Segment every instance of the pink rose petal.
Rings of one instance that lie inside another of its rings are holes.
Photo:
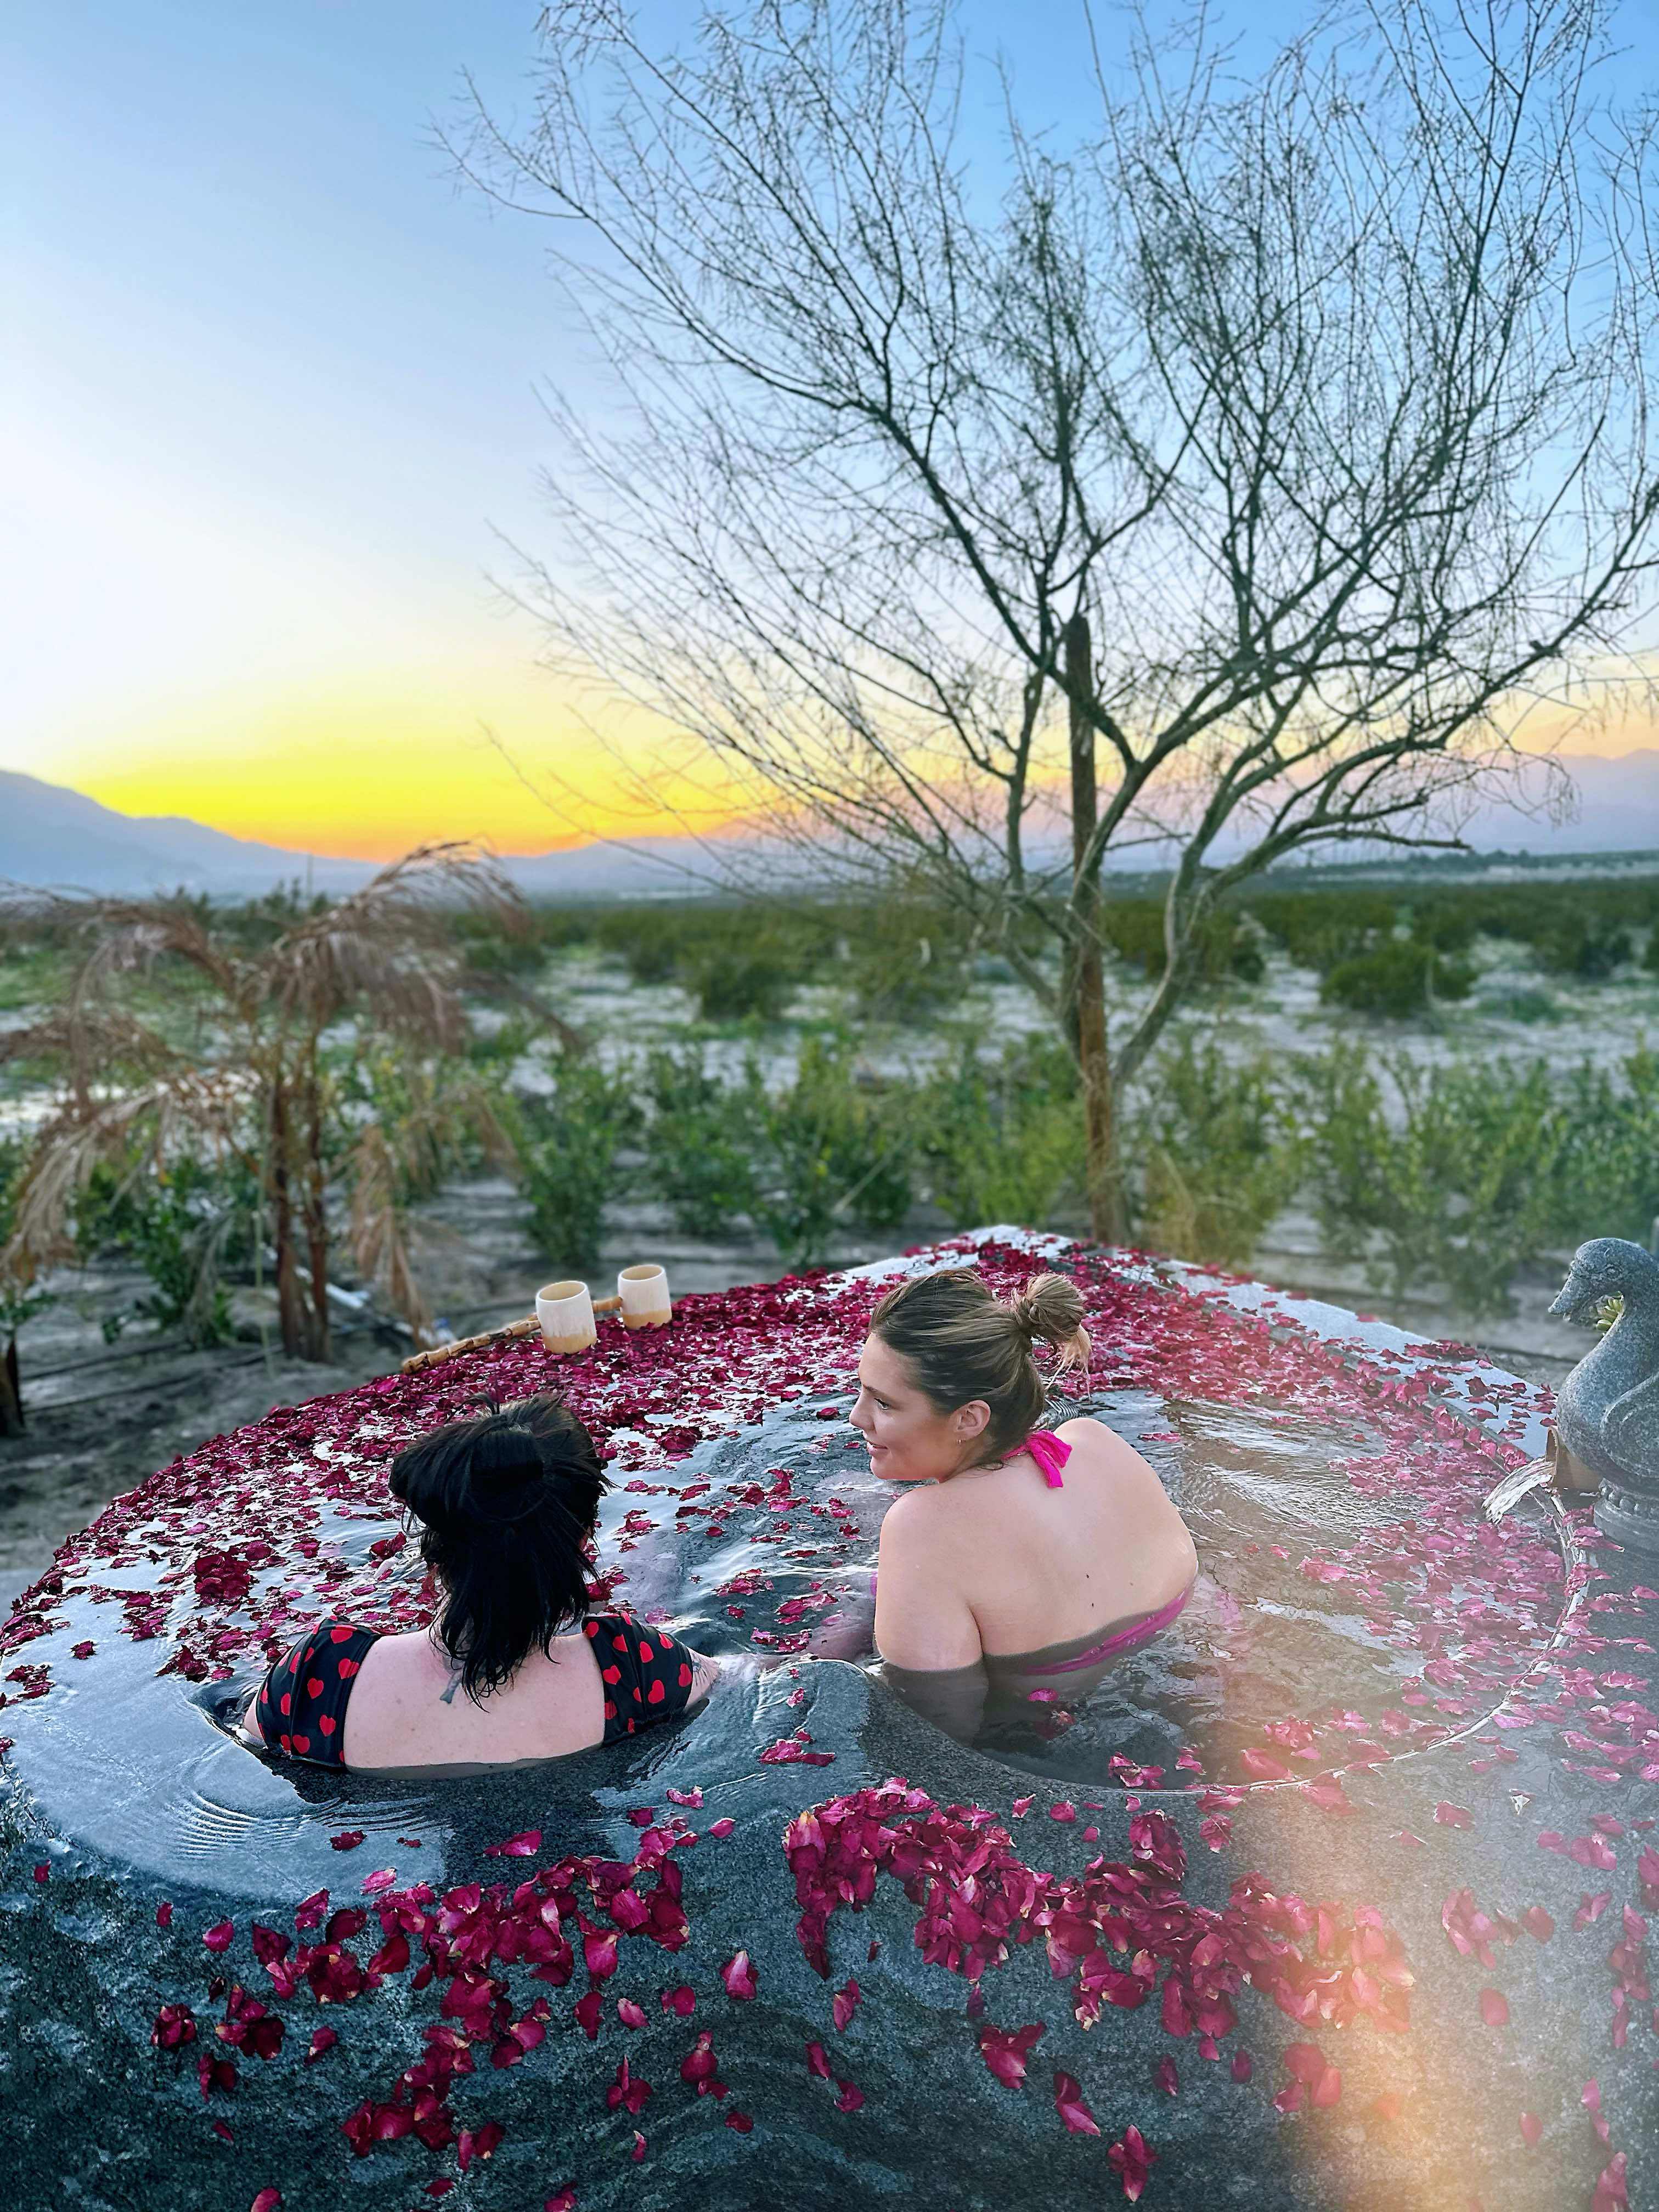
[[[1121,2180],[1127,2200],[1133,2203],[1139,2199],[1149,2177],[1149,2166],[1156,2161],[1156,2154],[1149,2148],[1137,2127],[1127,2125],[1122,2140],[1109,2146],[1108,2159]]]
[[[1054,2078],[1054,2100],[1057,2112],[1069,2132],[1098,2136],[1100,2130],[1084,2097],[1080,2084],[1067,2073],[1056,2069]]]
[[[744,1950],[740,1950],[720,1969],[720,1976],[728,1996],[740,2001],[754,2000],[757,1994],[757,1980],[749,1954]]]

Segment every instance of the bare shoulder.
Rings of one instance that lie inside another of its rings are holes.
[[[1120,1434],[1105,1423],[1092,1416],[1074,1416],[1060,1424],[1054,1432],[1063,1440],[1074,1445],[1096,1443],[1106,1448],[1124,1450],[1133,1449]]]
[[[1139,1471],[1155,1484],[1159,1480],[1156,1472],[1132,1443],[1106,1424],[1091,1417],[1083,1416],[1066,1420],[1054,1431],[1062,1440],[1103,1466],[1109,1466],[1115,1471]]]
[[[941,1494],[944,1486],[934,1484],[916,1484],[901,1490],[887,1506],[881,1522],[880,1536],[885,1541],[890,1529],[896,1535],[925,1524],[932,1502]]]

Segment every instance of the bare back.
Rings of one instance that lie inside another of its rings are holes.
[[[945,1483],[910,1492],[891,1510],[906,1513],[906,1540],[923,1552],[929,1571],[964,1601],[978,1628],[981,1652],[989,1656],[1024,1654],[1109,1629],[1166,1605],[1188,1587],[1198,1568],[1194,1540],[1154,1470],[1127,1442],[1094,1419],[1066,1421],[1056,1432],[1072,1448],[1060,1488],[1050,1488],[1030,1454],[1018,1451],[1000,1468],[970,1471]]]
[[[507,1684],[475,1704],[465,1692],[448,1660],[425,1630],[379,1637],[362,1660],[345,1713],[343,1764],[350,1770],[391,1771],[500,1765],[566,1755],[605,1742],[606,1693],[593,1644],[580,1629],[554,1638],[549,1653],[533,1648]],[[695,1680],[687,1705],[698,1703],[719,1675],[719,1665],[704,1655],[691,1653]],[[252,1727],[252,1707],[244,1726]]]

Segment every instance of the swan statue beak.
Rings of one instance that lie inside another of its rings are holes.
[[[1602,1294],[1588,1281],[1576,1267],[1571,1269],[1562,1288],[1547,1309],[1548,1315],[1576,1324],[1587,1325],[1592,1321]]]

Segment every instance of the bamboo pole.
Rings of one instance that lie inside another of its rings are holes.
[[[420,1352],[402,1361],[400,1373],[410,1374],[419,1372],[464,1353],[479,1350],[535,1334],[539,1327],[534,1313],[501,1328],[449,1342]],[[617,1313],[621,1307],[620,1296],[614,1295],[592,1300],[592,1309],[596,1316]]]

